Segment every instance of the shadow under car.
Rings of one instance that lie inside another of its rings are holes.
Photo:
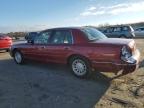
[[[33,62],[23,65],[16,65],[12,59],[8,59],[6,60],[0,60],[0,83],[1,93],[3,94],[0,98],[3,102],[0,106],[1,107],[5,107],[9,105],[11,105],[16,108],[25,108],[27,107],[34,108],[38,107],[47,108],[49,107],[54,108],[60,107],[65,108],[91,108],[97,104],[97,103],[105,93],[108,89],[110,85],[110,79],[104,75],[100,73],[94,73],[92,78],[86,79],[79,79],[74,76],[70,74],[69,69],[65,66],[54,64],[44,64]]]

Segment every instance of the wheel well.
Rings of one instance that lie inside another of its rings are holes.
[[[86,57],[79,54],[72,54],[74,55],[70,55],[67,60],[67,65],[71,64],[70,63],[70,60],[74,57],[79,57],[88,61],[89,64],[91,65],[91,64],[90,60]]]
[[[124,34],[121,34],[119,37],[119,38],[123,37],[127,38],[128,37]]]
[[[18,51],[17,47],[16,49],[15,47],[12,51],[12,58],[14,55],[15,51]]]

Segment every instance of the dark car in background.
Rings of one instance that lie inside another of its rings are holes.
[[[103,32],[107,37],[112,38],[134,38],[135,37],[134,30],[131,26],[112,26],[114,27],[109,27],[104,30]]]
[[[37,36],[39,32],[30,32],[26,34],[25,39],[26,39],[28,43],[32,42],[36,36]]]

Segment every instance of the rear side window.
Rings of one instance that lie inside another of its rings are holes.
[[[123,31],[128,31],[129,30],[128,27],[123,27]]]
[[[121,27],[116,27],[115,29],[114,27],[114,32],[120,32],[121,31]]]
[[[56,31],[55,31],[50,40],[50,43],[53,44],[72,44],[72,36],[70,31],[68,30],[58,30]]]
[[[109,28],[105,31],[108,33],[109,33],[113,32],[113,28]]]
[[[65,43],[73,44],[72,43],[72,36],[70,31],[69,31],[65,32],[64,44]]]

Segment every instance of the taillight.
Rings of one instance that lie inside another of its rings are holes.
[[[0,40],[12,40],[10,37],[6,36],[2,36],[1,35]]]
[[[132,54],[126,46],[123,46],[121,50],[121,59],[124,61],[128,63],[136,63],[136,59],[135,61],[132,57]]]

